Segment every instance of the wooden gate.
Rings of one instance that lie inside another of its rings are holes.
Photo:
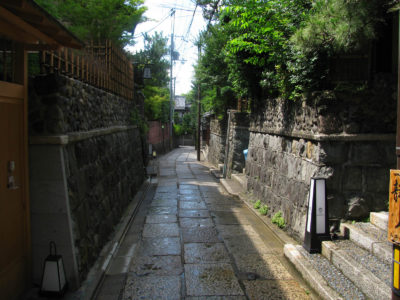
[[[2,299],[16,299],[26,290],[29,277],[29,255],[30,251],[29,246],[30,236],[28,224],[29,224],[29,206],[26,187],[26,148],[25,137],[26,139],[25,120],[24,86],[17,84],[0,81],[0,238],[1,242],[0,251],[0,294]]]

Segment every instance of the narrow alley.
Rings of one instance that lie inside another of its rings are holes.
[[[242,201],[229,195],[210,173],[208,167],[196,161],[196,153],[193,147],[181,147],[159,158],[158,175],[151,185],[142,204],[131,225],[97,293],[96,300],[125,299],[202,299],[206,298],[219,299],[309,299],[310,293],[305,286],[296,279],[282,253],[282,244],[275,236]]]

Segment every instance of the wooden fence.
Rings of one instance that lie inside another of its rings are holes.
[[[124,52],[112,44],[111,41],[107,41],[101,45],[94,45],[93,42],[82,50],[75,50],[67,48],[57,51],[42,51],[40,57],[41,73],[46,74],[57,72],[64,75],[71,77],[120,96],[133,101],[134,85],[134,75],[132,63]]]

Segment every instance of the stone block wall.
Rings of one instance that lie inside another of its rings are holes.
[[[206,149],[207,153],[207,160],[214,165],[216,165],[224,163],[225,151],[226,137],[226,133],[227,119],[219,120],[216,118],[210,119],[210,133],[209,144]]]
[[[144,154],[148,150],[138,128],[131,122],[131,113],[137,104],[75,80],[57,75],[39,76],[31,81],[29,97],[30,160],[31,202],[32,220],[37,219],[40,207],[48,206],[40,216],[41,221],[52,227],[48,235],[35,234],[35,228],[41,224],[32,223],[32,242],[34,246],[34,282],[40,282],[41,264],[47,255],[49,240],[55,240],[60,249],[60,254],[72,260],[66,267],[67,275],[73,289],[78,287],[99,255],[102,248],[106,243],[127,206],[133,198],[144,180]],[[55,182],[53,176],[39,176],[35,174],[48,174],[47,170],[63,179]],[[66,221],[58,222],[53,216],[61,214]],[[63,211],[59,210],[53,203],[62,203]],[[48,161],[49,153],[56,153],[52,161]],[[58,187],[58,191],[54,192],[55,183]],[[66,242],[65,236],[69,237],[70,242]]]
[[[395,86],[392,81],[377,77],[370,88],[356,95],[349,92],[328,92],[311,94],[303,101],[294,102],[275,99],[268,102],[262,112],[251,116],[249,150],[246,166],[246,173],[248,177],[248,189],[259,199],[270,207],[269,213],[270,217],[278,211],[282,211],[287,227],[295,236],[302,239],[304,234],[310,179],[314,176],[324,176],[327,180],[327,194],[330,219],[362,219],[368,217],[369,212],[387,209],[389,170],[396,166],[395,147],[396,99]]]
[[[230,124],[228,156],[227,165],[227,177],[230,178],[232,173],[242,173],[245,166],[245,161],[243,151],[248,148],[249,140],[249,117],[248,113],[232,112],[231,115],[231,120]]]

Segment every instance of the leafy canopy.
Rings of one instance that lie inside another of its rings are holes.
[[[144,21],[143,14],[147,8],[143,6],[144,0],[36,0],[37,3],[58,19],[70,30],[78,37],[84,41],[92,40],[96,42],[101,42],[107,39],[112,40],[115,44],[125,45],[133,43],[133,33],[137,24]]]
[[[377,37],[377,28],[382,22],[389,0],[373,0],[369,1],[359,0],[202,0],[197,3],[202,6],[204,14],[209,20],[208,32],[203,40],[204,53],[198,63],[196,71],[196,81],[204,87],[205,105],[213,106],[215,111],[226,106],[219,94],[223,87],[231,87],[234,92],[234,97],[242,97],[251,98],[256,101],[270,97],[282,97],[296,100],[304,91],[328,88],[329,60],[340,53],[364,50],[368,44]],[[223,78],[224,82],[218,79]]]
[[[145,34],[144,37],[144,49],[133,55],[133,61],[140,72],[142,72],[145,65],[150,66],[152,77],[151,79],[145,79],[144,85],[145,105],[145,115],[148,120],[159,120],[163,122],[167,122],[169,118],[170,101],[170,95],[168,87],[169,77],[168,72],[169,64],[166,58],[168,51],[167,43],[168,39],[162,35],[162,33],[155,32],[152,36]]]

